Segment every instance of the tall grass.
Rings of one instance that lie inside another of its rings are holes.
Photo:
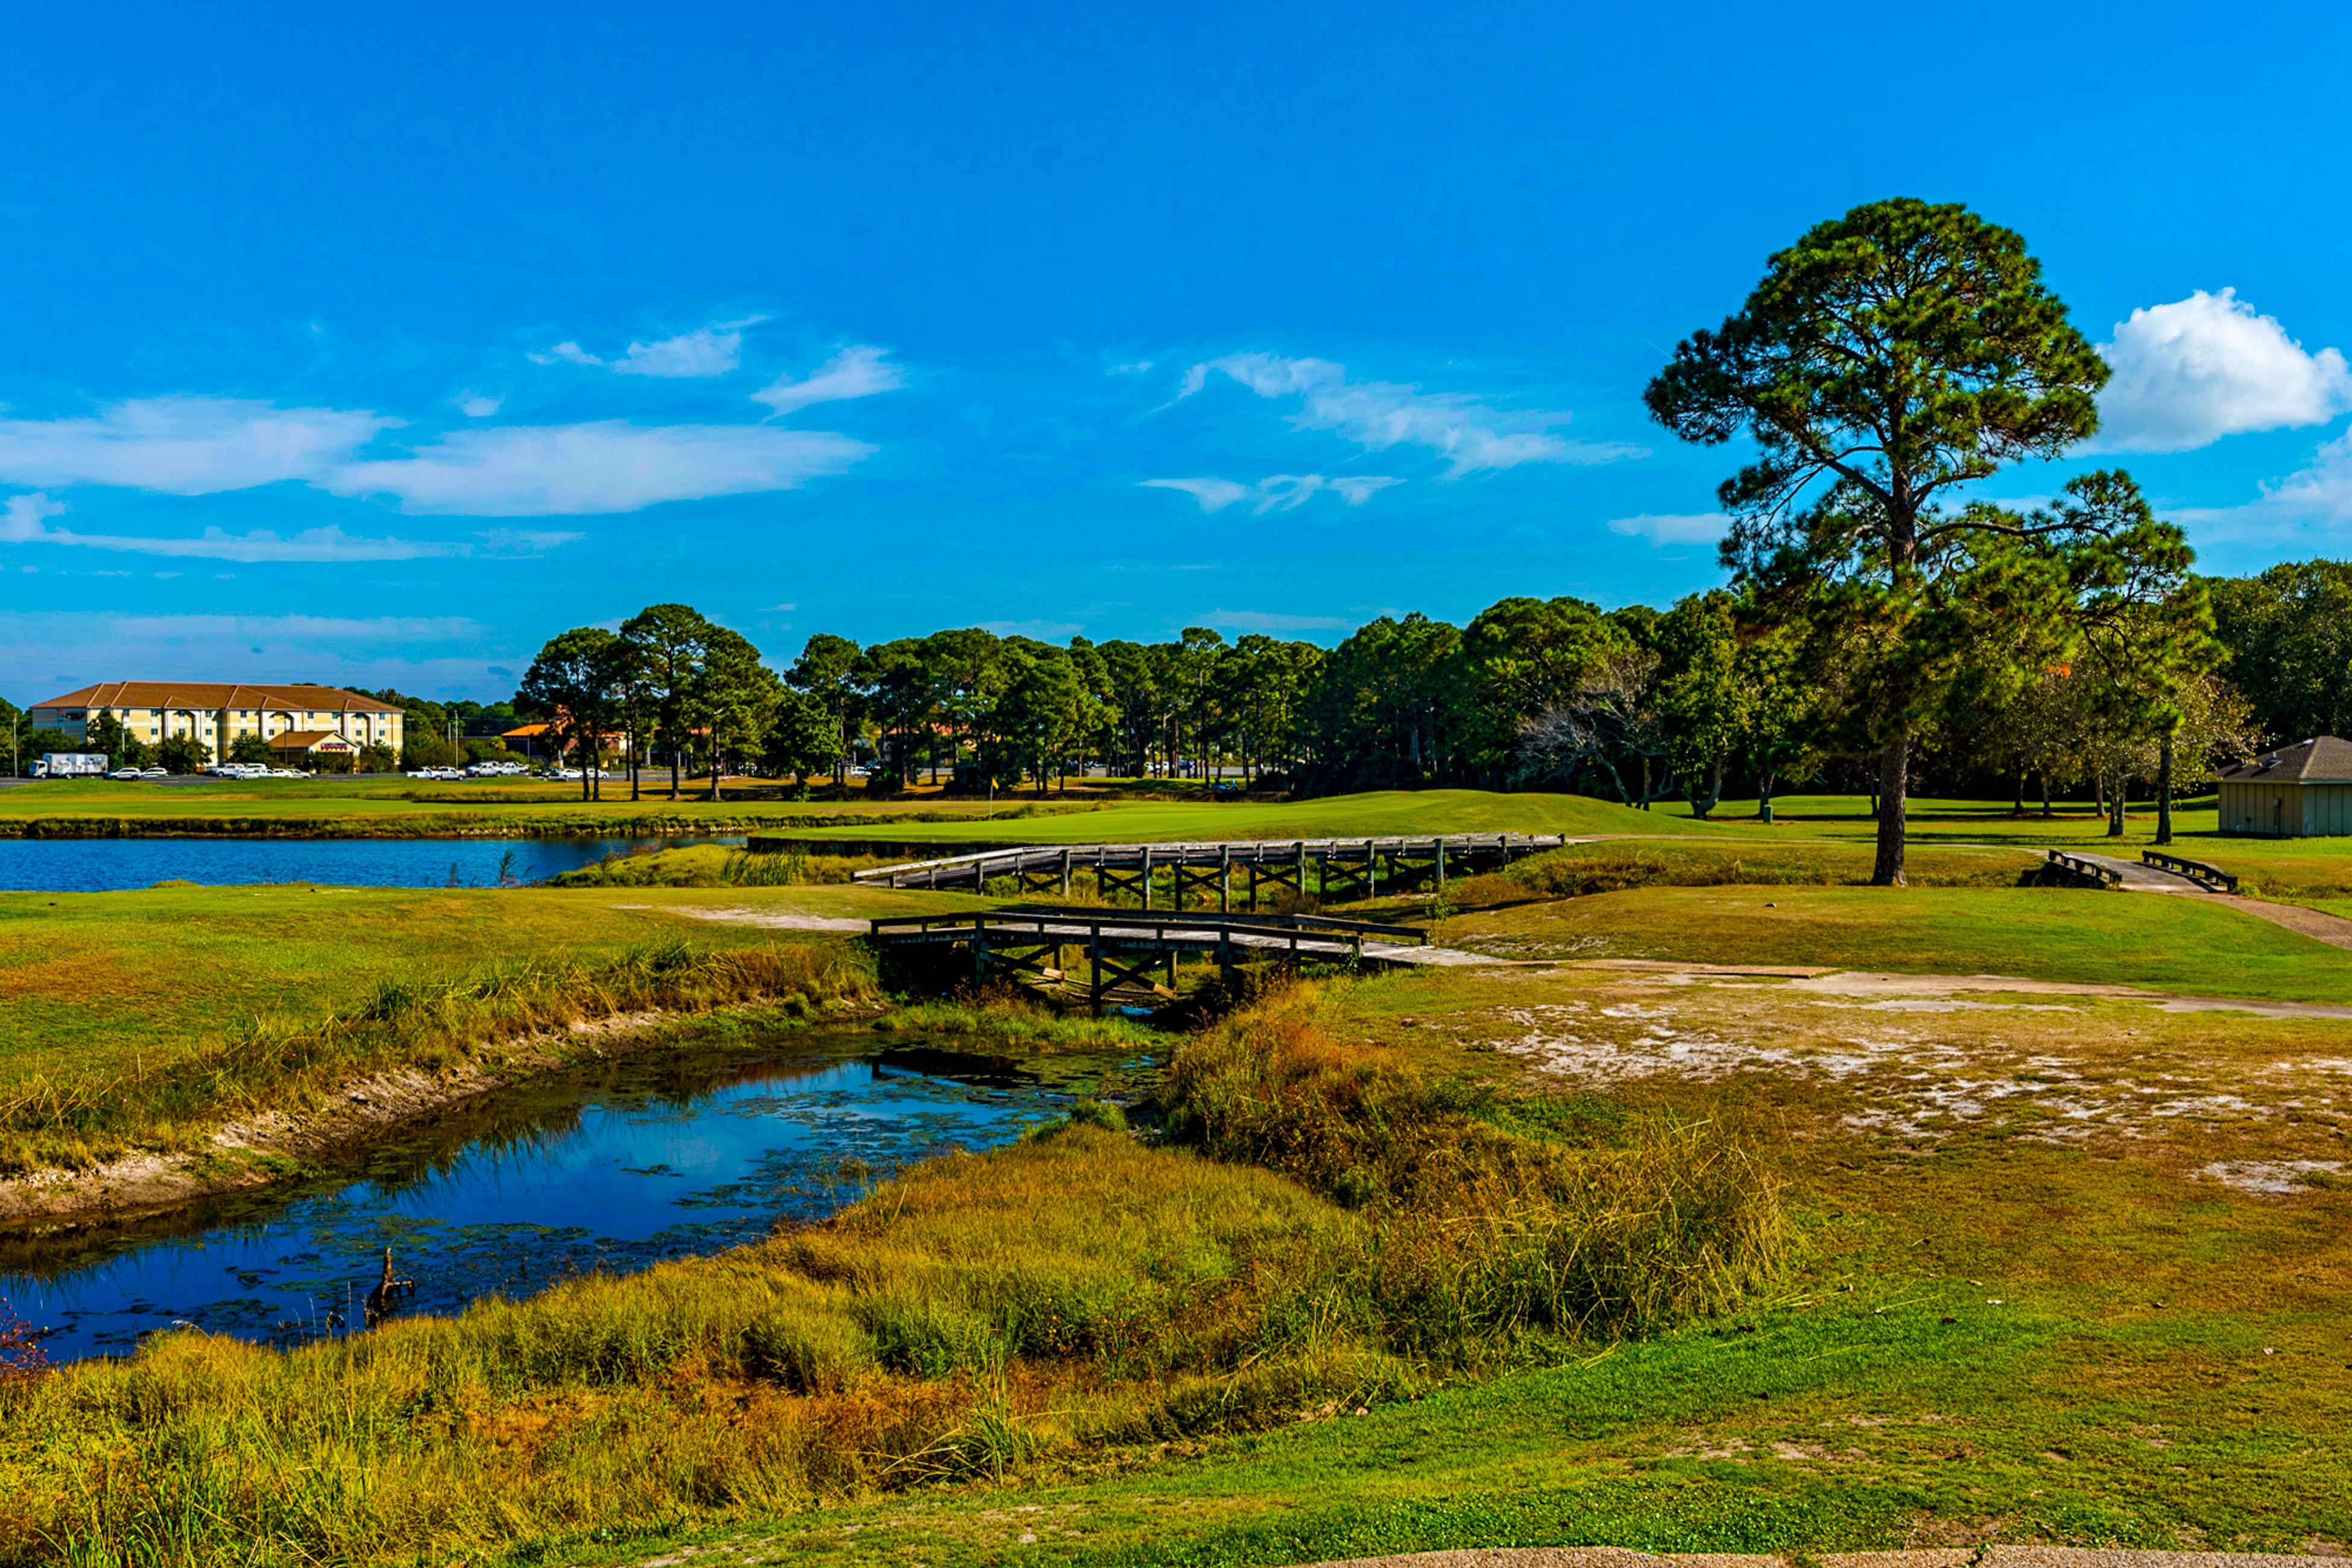
[[[1312,1404],[1403,1388],[1411,1373],[1381,1350],[1360,1305],[1361,1223],[1273,1173],[1142,1147],[1122,1134],[1082,1127],[982,1157],[957,1156],[918,1170],[817,1229],[622,1279],[595,1279],[283,1353],[190,1333],[153,1341],[132,1361],[88,1363],[0,1389],[0,1563],[324,1564],[439,1561],[536,1542],[560,1562],[560,1543],[604,1528],[777,1513],[818,1500],[938,1479],[1001,1475],[1056,1451],[1294,1420]]]
[[[1643,1119],[1611,1144],[1573,1144],[1511,1130],[1487,1115],[1492,1090],[1430,1079],[1402,1053],[1342,1043],[1315,1024],[1316,989],[1305,985],[1238,1016],[1181,1049],[1171,1065],[1167,1097],[1170,1130],[1218,1158],[1245,1160],[1285,1172],[1367,1216],[1375,1246],[1373,1292],[1393,1343],[1420,1356],[1477,1355],[1495,1339],[1530,1331],[1579,1334],[1641,1332],[1727,1309],[1783,1263],[1790,1232],[1775,1181],[1747,1145],[1718,1125]]]
[[[858,951],[839,945],[786,942],[715,951],[672,940],[635,948],[597,963],[558,958],[500,962],[453,977],[386,977],[359,1004],[322,1015],[268,1015],[248,1018],[215,1037],[133,1060],[131,1069],[68,1079],[44,1074],[22,1080],[0,1105],[0,1172],[90,1163],[135,1148],[172,1151],[195,1147],[220,1122],[261,1110],[303,1110],[352,1078],[404,1068],[431,1071],[472,1059],[521,1037],[647,1009],[688,1010],[760,1000],[811,1011],[873,994],[871,964]]]

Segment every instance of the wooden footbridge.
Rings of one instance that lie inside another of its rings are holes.
[[[1000,978],[1055,989],[1080,984],[1097,1015],[1114,991],[1172,999],[1181,957],[1212,958],[1228,977],[1243,963],[1270,961],[1294,966],[1312,961],[1383,966],[1476,962],[1472,956],[1431,947],[1420,928],[1306,915],[1157,914],[1086,908],[1010,908],[986,911],[883,918],[871,921],[871,939],[887,953],[931,961],[946,970],[964,970],[979,984]],[[1072,974],[1072,957],[1084,960],[1086,976],[1082,984]]]
[[[1017,891],[1069,893],[1075,873],[1091,874],[1101,896],[1136,895],[1147,911],[1153,907],[1155,880],[1166,873],[1174,907],[1181,910],[1190,895],[1213,896],[1221,913],[1234,910],[1235,873],[1246,882],[1242,893],[1248,911],[1256,911],[1262,887],[1287,888],[1303,900],[1309,891],[1309,867],[1315,869],[1314,888],[1328,901],[1350,901],[1430,885],[1442,891],[1448,875],[1499,868],[1512,859],[1578,841],[1557,835],[1487,834],[1430,837],[1032,847],[995,849],[884,867],[856,873],[856,882],[897,888],[981,888],[991,879],[1015,878]]]

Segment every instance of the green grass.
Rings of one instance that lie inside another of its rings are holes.
[[[692,911],[734,911],[773,920],[840,920],[970,906],[959,895],[899,893],[863,887],[429,890],[315,888],[301,884],[243,889],[181,886],[120,893],[0,894],[0,1106],[40,1090],[74,1103],[244,1036],[257,1019],[278,1031],[297,1029],[362,1005],[388,984],[427,987],[500,966],[610,964],[631,952],[685,941],[713,953],[760,948],[794,935],[791,927],[696,917]],[[0,1159],[20,1166],[25,1150],[0,1147]]]
[[[2062,982],[2126,984],[2192,994],[2352,1003],[2352,964],[2343,951],[2221,906],[2149,895],[2033,889],[1654,888],[1464,913],[1442,925],[1436,938],[1447,944],[1516,957],[1669,959],[1706,963],[1804,965],[1929,973],[1992,973]]]
[[[629,801],[625,781],[606,780],[602,801],[582,802],[577,786],[521,781],[444,784],[374,775],[307,780],[170,784],[99,780],[43,781],[0,789],[0,834],[224,833],[354,837],[426,837],[488,834],[621,836],[982,817],[1021,821],[1044,814],[1090,809],[1089,797],[1039,803],[950,800],[927,795],[896,798],[794,802],[772,797],[780,792],[773,784],[739,791],[717,803],[700,799],[691,784],[676,802],[648,776],[643,800]]]
[[[1384,791],[1284,803],[1135,803],[1023,821],[1014,829],[983,821],[891,824],[889,837],[893,842],[957,844],[1216,841],[1515,832],[1522,833],[1674,835],[1706,834],[1719,829],[1669,814],[1637,811],[1587,796],[1550,794],[1504,794],[1469,790]],[[845,825],[794,832],[792,837],[816,842],[872,837],[866,829]]]

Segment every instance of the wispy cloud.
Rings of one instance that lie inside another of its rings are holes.
[[[1179,401],[1202,392],[1212,374],[1221,374],[1265,399],[1298,397],[1301,405],[1291,421],[1298,428],[1328,430],[1371,451],[1404,445],[1426,448],[1447,459],[1446,478],[1538,461],[1596,464],[1644,456],[1647,449],[1622,443],[1580,443],[1552,433],[1572,416],[1564,411],[1498,411],[1467,394],[1423,393],[1414,386],[1378,381],[1349,381],[1341,364],[1318,359],[1245,353],[1196,364],[1189,368],[1177,394]]]
[[[1195,622],[1221,629],[1272,634],[1314,631],[1352,630],[1358,623],[1345,617],[1311,616],[1270,612],[1216,610],[1194,618]]]
[[[451,400],[460,411],[470,417],[486,417],[495,415],[502,406],[505,400],[503,395],[494,395],[466,390]]]
[[[530,353],[526,356],[534,363],[544,365],[564,363],[593,367],[603,367],[606,363],[604,359],[584,350],[576,341],[566,341],[558,343],[543,353]]]
[[[236,533],[210,527],[195,537],[89,533],[49,525],[48,520],[64,514],[66,507],[37,492],[11,497],[0,512],[0,544],[35,543],[183,558],[246,563],[355,563],[473,556],[505,557],[537,555],[582,537],[574,532],[497,531],[477,533],[473,542],[355,536],[331,525],[282,535],[266,529]]]
[[[1321,492],[1334,494],[1349,506],[1360,506],[1379,491],[1406,482],[1402,479],[1385,476],[1357,476],[1335,478],[1311,474],[1269,476],[1250,485],[1219,478],[1159,479],[1139,481],[1141,487],[1171,489],[1191,495],[1205,512],[1213,513],[1238,502],[1250,501],[1254,515],[1296,509]]]
[[[33,487],[56,487],[84,483],[128,487],[178,495],[210,495],[290,479],[313,480],[341,464],[379,433],[402,422],[370,412],[317,408],[281,408],[263,402],[195,395],[176,395],[116,402],[94,416],[44,420],[0,419],[0,480]]]
[[[887,349],[870,345],[858,345],[842,349],[805,379],[781,378],[751,395],[780,415],[815,404],[861,398],[901,388],[907,380],[902,367],[889,362]]]
[[[1713,512],[1701,514],[1640,514],[1609,521],[1606,526],[1611,531],[1622,535],[1643,537],[1656,545],[1715,544],[1720,541],[1730,525],[1726,514]]]
[[[715,323],[667,338],[631,342],[621,354],[609,359],[584,349],[577,341],[563,341],[542,352],[530,352],[526,357],[541,365],[567,363],[583,366],[606,368],[615,374],[666,378],[692,378],[722,374],[738,368],[743,331],[767,318],[752,316]]]
[[[411,514],[494,516],[581,515],[632,511],[656,503],[793,489],[813,479],[841,473],[875,450],[869,445],[836,434],[782,429],[765,426],[635,426],[617,420],[572,425],[456,431],[404,458],[350,464],[320,480],[323,488],[343,495],[389,495]]]
[[[2324,423],[2352,407],[2352,368],[2335,347],[2307,353],[2275,318],[2263,315],[2227,287],[2215,295],[2200,289],[2185,300],[2135,310],[2101,350],[2115,374],[2099,399],[2102,426],[2095,444],[2101,450],[2167,452],[2197,448],[2232,434]]]
[[[1023,637],[1040,641],[1060,642],[1085,631],[1084,623],[1032,619],[1031,620],[981,622],[981,628],[1001,637]]]
[[[2263,484],[2256,500],[2235,507],[2174,509],[2174,519],[2210,535],[2241,540],[2311,541],[2331,550],[2342,548],[2352,531],[2352,432],[2320,445],[2308,466],[2282,479]]]
[[[760,317],[716,324],[668,338],[649,342],[632,342],[624,354],[611,365],[614,373],[666,378],[686,378],[716,375],[734,370],[739,363],[743,328],[756,323]]]

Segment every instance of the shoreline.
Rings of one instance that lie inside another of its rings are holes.
[[[501,1041],[495,1061],[471,1059],[437,1073],[413,1068],[375,1073],[340,1083],[310,1110],[263,1111],[215,1128],[202,1148],[173,1153],[135,1152],[82,1169],[50,1166],[0,1179],[0,1237],[21,1241],[150,1218],[211,1197],[253,1192],[310,1173],[309,1159],[409,1125],[466,1100],[519,1086],[539,1074],[592,1059],[634,1054],[661,1045],[670,1026],[766,1006],[775,998],[750,995],[716,1007],[646,1009],[590,1019]],[[846,1010],[839,1022],[878,1016],[890,1010],[886,1006]]]

